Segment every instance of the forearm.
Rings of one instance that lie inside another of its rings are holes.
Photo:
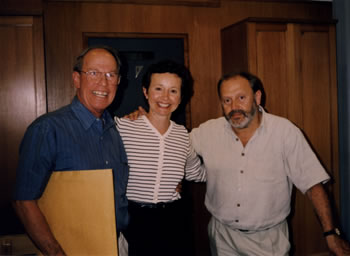
[[[13,204],[17,214],[22,222],[27,232],[39,249],[44,255],[65,255],[63,250],[57,241],[52,233],[48,224],[45,218],[37,204],[36,200],[27,200],[23,201],[15,201]]]
[[[317,184],[311,188],[307,191],[307,195],[311,201],[318,217],[321,223],[323,230],[323,231],[327,231],[333,229],[334,227],[332,212],[328,196],[322,184]]]
[[[335,227],[333,222],[332,213],[328,196],[325,190],[321,184],[317,184],[308,190],[307,194],[311,201],[318,216],[322,226],[324,232],[334,229]],[[334,254],[338,256],[343,255],[350,255],[350,247],[347,242],[337,235],[328,235],[326,238],[327,244],[329,248]]]

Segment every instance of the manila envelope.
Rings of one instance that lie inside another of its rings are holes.
[[[115,215],[113,180],[112,169],[105,169],[101,170],[63,171],[54,171],[42,196],[37,202],[46,219],[56,239],[61,245],[67,255],[118,255]]]

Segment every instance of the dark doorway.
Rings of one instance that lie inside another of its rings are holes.
[[[185,64],[185,52],[186,38],[184,35],[172,37],[124,37],[113,37],[91,36],[86,37],[88,46],[95,45],[107,45],[117,49],[120,53],[122,61],[122,66],[121,73],[122,77],[115,100],[109,108],[110,114],[121,117],[132,112],[138,108],[138,106],[146,107],[146,103],[143,95],[141,81],[147,67],[151,64],[164,59],[168,59]],[[186,106],[180,105],[177,111],[174,112],[171,119],[177,123],[184,125],[186,125]]]

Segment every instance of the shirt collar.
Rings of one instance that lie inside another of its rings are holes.
[[[72,102],[71,107],[72,110],[77,117],[79,119],[85,130],[89,129],[92,125],[98,118],[97,118],[80,102],[76,96],[75,96]],[[104,122],[104,129],[106,129],[114,125],[113,119],[111,117],[109,113],[105,110],[102,115],[100,119]]]
[[[258,111],[261,112],[262,116],[261,114],[261,120],[260,125],[257,130],[258,133],[259,131],[259,133],[265,130],[266,128],[266,113],[263,107],[259,105],[258,107]]]

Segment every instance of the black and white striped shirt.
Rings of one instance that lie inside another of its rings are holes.
[[[115,118],[117,128],[122,138],[126,152],[130,169],[127,190],[127,195],[128,199],[134,201],[151,203],[166,202],[176,200],[180,198],[179,193],[175,191],[177,185],[184,177],[188,180],[199,181],[205,181],[205,172],[201,165],[200,160],[190,144],[189,135],[184,126],[176,124],[172,121],[166,133],[162,135],[155,129],[146,116],[140,116],[137,120],[133,121],[125,118]]]

